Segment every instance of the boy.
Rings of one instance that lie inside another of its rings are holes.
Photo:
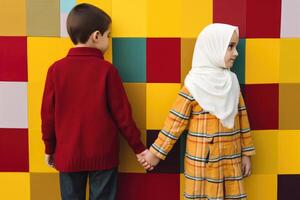
[[[88,4],[79,4],[72,9],[67,19],[67,31],[76,48],[71,48],[67,56],[57,61],[49,68],[45,85],[41,112],[43,140],[45,144],[46,161],[48,165],[56,168],[60,173],[60,185],[62,200],[77,199],[85,199],[86,183],[89,176],[90,192],[90,199],[114,200],[116,191],[119,143],[118,136],[119,130],[138,157],[147,151],[140,139],[140,133],[132,119],[131,110],[122,82],[115,67],[110,63],[104,60],[103,55],[107,49],[109,44],[111,18],[103,10]]]

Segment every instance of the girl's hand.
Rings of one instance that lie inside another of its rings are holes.
[[[242,172],[245,177],[250,176],[251,174],[251,157],[249,156],[242,156]]]

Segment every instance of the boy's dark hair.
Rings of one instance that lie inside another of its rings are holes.
[[[75,6],[70,12],[67,19],[67,30],[70,37],[72,41],[75,45],[79,43],[86,43],[93,32],[98,30],[103,36],[104,32],[108,30],[109,26],[111,23],[111,19],[109,15],[99,8],[90,4],[84,3]]]

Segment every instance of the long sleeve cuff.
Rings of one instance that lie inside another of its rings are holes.
[[[163,160],[165,160],[167,155],[167,153],[160,149],[154,144],[152,144],[152,145],[149,150],[150,150],[151,154],[152,153],[159,158]]]
[[[55,150],[55,145],[50,142],[48,142],[44,141],[45,147],[45,153],[48,154],[54,154]]]
[[[246,148],[242,148],[242,155],[245,156],[252,156],[256,154],[255,149],[254,147],[244,147]]]

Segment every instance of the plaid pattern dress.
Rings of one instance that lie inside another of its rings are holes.
[[[165,159],[167,155],[183,131],[187,128],[188,132],[186,143],[185,161],[184,162],[185,170],[184,174],[185,178],[185,184],[184,195],[185,199],[203,200],[204,199],[212,200],[235,199],[246,199],[243,181],[241,158],[244,155],[250,156],[255,154],[255,150],[252,141],[246,108],[241,94],[238,109],[239,111],[235,119],[235,123],[234,128],[230,129],[223,127],[219,119],[202,109],[184,86],[179,93],[177,99],[172,107],[163,127],[156,140],[151,146],[150,151],[160,158]]]

